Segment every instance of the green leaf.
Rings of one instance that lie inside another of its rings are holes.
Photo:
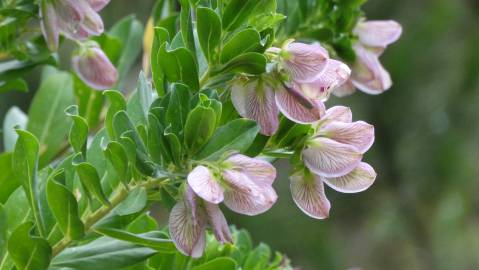
[[[197,18],[197,25],[198,39],[203,52],[205,56],[210,64],[214,58],[215,52],[221,40],[221,20],[219,16],[212,9],[204,7],[199,7],[196,12]]]
[[[78,105],[78,109],[79,115],[85,118],[87,122],[90,127],[96,127],[98,124],[102,110],[104,102],[104,98],[102,92],[97,90],[93,89],[85,84],[78,76],[74,76],[74,91],[76,99]],[[111,48],[107,47],[110,52]]]
[[[71,76],[66,72],[55,71],[49,75],[42,82],[33,100],[28,113],[29,119],[26,129],[37,137],[40,145],[40,167],[45,166],[56,154],[63,144],[63,141],[67,134],[69,129],[70,120],[65,116],[64,111],[67,107],[74,103],[73,92],[73,81]]]
[[[150,107],[153,101],[153,94],[150,83],[148,82],[146,77],[142,70],[139,76],[137,87],[137,90],[139,99],[139,103],[143,111],[144,118],[145,122],[143,123],[146,123],[146,121]]]
[[[147,235],[143,234],[138,234],[131,233],[127,231],[117,229],[103,228],[99,228],[94,230],[103,235],[120,240],[129,242],[143,246],[152,248],[160,252],[165,253],[172,253],[176,251],[176,247],[170,239],[164,239],[165,235],[163,232],[157,231],[148,232]]]
[[[86,148],[88,136],[89,129],[87,121],[82,117],[78,115],[78,108],[76,105],[72,105],[65,110],[65,113],[73,120],[72,125],[70,129],[69,136],[69,141],[76,154],[77,153],[82,153],[83,158],[86,158]]]
[[[165,94],[164,81],[164,75],[163,71],[160,66],[158,57],[160,46],[164,43],[169,41],[169,35],[167,30],[163,28],[159,27],[154,27],[154,36],[151,55],[151,68],[152,78],[157,92],[160,97]]]
[[[99,175],[95,168],[90,163],[84,162],[78,162],[77,158],[74,158],[73,162],[74,162],[75,169],[86,192],[87,197],[91,200],[94,197],[104,205],[109,206],[110,204],[107,198],[102,189]]]
[[[143,187],[138,187],[129,192],[129,193],[125,200],[120,203],[114,210],[115,213],[121,216],[124,216],[136,213],[141,211],[146,207],[148,196],[145,188]]]
[[[258,0],[231,0],[227,6],[225,7],[222,19],[223,25],[223,29],[228,31],[233,30],[240,26],[247,20],[249,15],[251,14],[258,2]]]
[[[265,269],[269,262],[271,255],[271,251],[269,247],[265,244],[264,243],[260,243],[248,256],[245,261],[243,269],[246,270],[260,270]]]
[[[125,185],[127,185],[130,179],[129,170],[129,162],[127,153],[125,149],[122,144],[116,141],[111,141],[113,142],[108,143],[107,147],[103,151],[104,155],[109,161],[112,165],[115,171],[121,182]]]
[[[226,43],[223,48],[221,52],[221,63],[226,63],[236,57],[244,53],[251,52],[256,52],[262,49],[260,33],[254,29],[248,28],[237,33],[230,39]]]
[[[19,137],[15,146],[12,159],[12,168],[17,178],[22,184],[34,215],[37,227],[41,236],[45,236],[46,231],[44,222],[40,210],[40,194],[38,194],[38,173],[37,175],[39,156],[38,157],[39,149],[39,145],[37,140],[34,135],[26,131],[16,129]]]
[[[119,111],[124,110],[126,110],[126,102],[124,97],[121,93],[121,92],[114,90],[107,90],[103,92],[104,94],[108,99],[110,103],[110,105],[107,111],[105,119],[105,126],[107,131],[110,138],[115,138],[115,136],[113,124],[113,118],[115,114]]]
[[[138,245],[126,241],[116,240],[105,236],[85,245],[67,249],[54,258],[52,262],[51,269],[54,270],[66,269],[85,270],[98,269],[119,270],[145,260],[158,252],[156,250]],[[150,236],[150,234],[145,234],[142,236]]]
[[[199,89],[198,72],[197,67],[192,54],[188,49],[182,47],[171,50],[167,50],[167,45],[165,42],[160,48],[158,56],[159,62],[161,68],[164,72],[168,81],[171,82],[181,82],[187,85],[194,91],[198,91]]]
[[[12,153],[3,152],[5,153],[0,153],[0,203],[4,204],[8,199],[13,192],[21,185],[21,182],[15,177],[14,172],[12,168]]]
[[[214,270],[218,269],[225,270],[235,270],[237,265],[236,266],[236,262],[232,259],[227,257],[220,257],[211,260],[205,263],[198,266],[192,268],[192,270]]]
[[[167,163],[171,162],[172,158],[169,148],[168,142],[166,140],[164,134],[164,129],[157,117],[151,113],[149,114],[148,139],[148,149],[152,160],[158,164],[161,164],[162,162]]]
[[[199,152],[196,156],[197,159],[208,159],[213,160],[218,158],[227,151],[245,151],[251,144],[259,131],[259,127],[254,120],[240,119],[236,119],[217,129],[213,136],[209,141]]]
[[[202,106],[198,106],[190,112],[186,121],[184,139],[186,147],[188,148],[190,153],[194,154],[198,149],[206,143],[213,134],[216,126],[216,116],[215,111],[211,108]]]
[[[128,78],[127,74],[135,62],[140,53],[142,49],[142,44],[143,34],[144,28],[140,21],[134,18],[134,16],[129,16],[116,23],[111,29],[108,33],[112,36],[117,38],[121,41],[122,45],[121,55],[118,60],[115,64],[118,70],[118,76],[121,80],[118,85],[120,89],[124,88],[125,83]]]
[[[219,72],[225,72],[246,73],[255,75],[264,73],[266,70],[266,65],[267,61],[265,56],[259,53],[251,52],[246,53],[236,57],[226,64],[224,66]]]
[[[7,241],[8,225],[7,214],[4,205],[0,203],[0,257],[1,259],[1,255],[4,253],[4,249],[6,246]]]
[[[5,116],[3,123],[3,143],[5,151],[12,151],[18,136],[14,130],[14,127],[17,126],[23,129],[25,128],[28,120],[28,118],[18,107],[14,106],[8,110]]]
[[[31,231],[33,230],[33,223],[27,222],[18,227],[12,234],[8,242],[8,251],[14,262],[17,269],[28,270],[46,270],[50,263],[52,250],[48,243],[45,239],[31,235]]]
[[[166,127],[164,135],[167,141],[168,142],[172,157],[172,160],[176,166],[181,167],[183,166],[182,161],[182,149],[180,141],[177,136],[173,133],[171,131],[171,126],[167,128]]]
[[[188,87],[184,85],[180,84],[173,84],[172,88],[170,92],[169,104],[166,113],[166,121],[171,124],[171,128],[172,132],[178,135],[178,137],[182,137],[182,133],[190,107],[190,93]]]
[[[191,13],[189,2],[188,0],[179,0],[180,6],[181,4],[180,19],[180,30],[182,36],[183,42],[186,46],[186,48],[190,50],[191,52],[195,52],[196,51],[194,38],[193,31]]]
[[[81,239],[84,235],[84,225],[81,220],[78,211],[78,205],[76,199],[64,184],[65,180],[65,174],[63,170],[58,170],[49,177],[46,190],[48,204],[55,217],[64,236],[70,239],[75,240]]]

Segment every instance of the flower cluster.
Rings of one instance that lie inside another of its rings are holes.
[[[42,32],[50,50],[54,51],[58,50],[60,34],[72,40],[75,40],[80,47],[73,60],[73,66],[79,77],[89,86],[97,90],[101,90],[113,87],[116,83],[117,79],[117,72],[115,68],[98,45],[91,46],[91,40],[87,46],[81,43],[91,36],[97,36],[103,33],[104,29],[103,22],[98,12],[108,4],[110,0],[42,0],[40,9],[41,25]]]

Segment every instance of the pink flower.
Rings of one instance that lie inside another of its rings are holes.
[[[359,192],[365,190],[374,182],[376,175],[372,167],[362,161],[362,155],[372,146],[374,139],[374,127],[362,121],[352,122],[351,112],[348,107],[336,106],[327,110],[325,116],[318,122],[315,133],[307,142],[302,152],[302,159],[306,167],[291,176],[291,189],[294,201],[308,215],[320,219],[328,217],[330,204],[324,193],[323,183],[338,191],[346,193]]]
[[[95,89],[100,90],[111,88],[116,84],[118,77],[117,71],[106,55],[99,47],[96,43],[90,42],[80,49],[78,53],[72,57],[72,66],[79,77],[89,86]]]
[[[231,95],[233,104],[240,115],[243,117],[255,120],[261,126],[261,133],[268,136],[274,134],[278,127],[278,114],[280,110],[287,118],[299,123],[312,123],[319,120],[324,110],[323,102],[327,100],[331,89],[344,83],[349,77],[350,69],[338,60],[328,59],[327,51],[318,44],[312,45],[297,43],[291,43],[286,48],[285,53],[281,52],[280,54],[286,54],[286,60],[281,60],[284,70],[289,73],[290,81],[282,84],[272,82],[269,78],[260,78],[245,80],[237,80],[233,85]]]
[[[402,32],[402,26],[394,21],[360,21],[355,28],[353,32],[358,36],[358,42],[352,46],[356,54],[356,60],[352,67],[351,81],[334,90],[334,95],[343,96],[353,93],[355,87],[364,92],[370,94],[379,94],[385,91],[391,87],[392,83],[389,73],[385,69],[379,61],[379,57],[390,43],[391,44],[398,40]]]

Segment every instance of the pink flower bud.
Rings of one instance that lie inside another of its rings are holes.
[[[41,29],[44,37],[47,43],[48,47],[51,51],[56,51],[58,47],[59,41],[59,30],[58,26],[57,17],[54,7],[50,2],[46,1],[42,1],[40,7]]]
[[[392,86],[392,82],[389,73],[384,68],[378,59],[378,55],[359,44],[355,44],[353,47],[356,53],[356,60],[354,64],[352,69],[352,73],[351,77],[353,85],[363,92],[370,94],[379,94],[387,90]]]
[[[117,71],[103,51],[98,46],[87,46],[89,47],[82,48],[79,54],[72,57],[72,65],[78,76],[89,86],[98,90],[104,90],[112,87],[116,84],[118,77]]]

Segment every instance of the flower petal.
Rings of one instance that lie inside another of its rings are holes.
[[[338,97],[345,97],[353,94],[356,90],[356,89],[352,83],[352,81],[351,80],[347,80],[346,82],[335,88],[334,88],[332,92],[333,94],[334,95]]]
[[[274,190],[271,186],[262,186],[258,185],[245,174],[234,170],[225,170],[222,172],[224,180],[229,184],[229,188],[225,190],[225,194],[224,202],[227,207],[238,213],[251,216],[260,214],[270,209],[277,199],[277,196]]]
[[[313,108],[308,108],[299,102],[298,99],[287,90],[283,88],[276,91],[275,100],[276,98],[276,103],[282,114],[291,120],[298,123],[305,124],[312,123],[319,120],[324,113],[324,105],[321,101],[313,100],[311,104]]]
[[[205,245],[205,231],[206,223],[204,214],[196,214],[197,218],[193,218],[192,209],[186,200],[179,200],[171,211],[169,218],[169,229],[172,240],[179,251],[185,255],[195,258],[201,257],[203,253]]]
[[[81,1],[75,0],[64,0],[60,1],[54,1],[53,3],[58,20],[57,22],[60,29],[63,31],[74,34],[78,31],[84,18],[84,12],[83,6]]]
[[[372,167],[368,163],[361,162],[353,171],[346,175],[340,177],[334,178],[323,178],[324,182],[333,189],[340,192],[347,193],[354,193],[363,191],[369,188],[374,182],[376,177],[376,173]]]
[[[390,88],[392,84],[392,82],[389,74],[384,68],[379,61],[378,56],[372,51],[368,50],[362,46],[358,44],[353,46],[357,56],[354,64],[352,73],[351,77],[353,85],[360,90],[366,93],[371,94],[379,94]]]
[[[85,52],[79,55],[72,57],[72,65],[78,76],[89,86],[93,88],[98,90],[102,90],[107,89],[113,87],[116,83],[118,76],[116,69],[105,54],[101,49],[96,47],[92,47],[85,50]]]
[[[197,166],[189,173],[187,178],[188,184],[191,188],[198,196],[207,201],[211,203],[217,204],[224,200],[223,189],[218,181],[214,177],[208,168],[201,166]]]
[[[232,86],[231,96],[233,104],[239,114],[243,117],[255,120],[260,125],[262,134],[269,136],[273,135],[276,131],[279,125],[278,118],[278,109],[274,100],[274,93],[270,86],[259,80],[251,80],[247,82],[238,81]]]
[[[402,32],[402,28],[400,24],[395,21],[391,20],[373,20],[371,21],[363,21],[358,23],[353,32],[358,36],[360,42],[366,46],[375,47],[382,47],[384,48],[390,44],[398,40]]]
[[[348,123],[333,121],[332,122],[322,127],[317,134],[327,137],[341,143],[351,145],[357,148],[361,153],[365,153],[372,145],[374,141],[374,126],[371,125],[363,121],[357,121],[352,123]]]
[[[292,80],[300,82],[309,82],[314,80],[326,67],[329,56],[326,49],[324,49],[320,44],[307,44],[294,42],[287,45],[286,49],[289,59],[283,61],[283,66],[291,75]]]
[[[290,186],[293,199],[296,204],[304,213],[313,218],[320,219],[324,219],[328,217],[331,205],[325,194],[324,189],[324,185],[319,176],[312,175],[306,176],[301,173],[290,176],[291,181]]]
[[[42,32],[49,49],[52,51],[56,51],[58,47],[59,41],[59,30],[57,22],[57,16],[54,9],[54,6],[50,3],[46,1],[42,1],[40,9],[41,27]]]
[[[238,169],[244,173],[258,185],[272,185],[276,177],[276,168],[266,161],[256,158],[251,158],[247,156],[240,154],[234,154],[228,158],[225,162],[231,164],[233,167],[233,169]]]
[[[99,35],[103,33],[104,29],[104,25],[102,19],[99,14],[95,12],[95,11],[88,6],[88,8],[86,8],[85,16],[82,25],[85,30],[89,33],[93,35]]]
[[[325,119],[331,120],[348,123],[352,122],[352,112],[350,108],[345,106],[335,106],[326,110],[325,116],[322,118]]]
[[[328,138],[318,137],[313,139],[308,143],[308,147],[303,150],[302,155],[305,165],[312,171],[320,176],[329,177],[337,177],[342,176],[350,172],[358,165],[362,158],[362,155],[358,149],[353,146],[337,142]]]
[[[218,205],[205,202],[205,206],[206,214],[208,218],[208,222],[212,228],[214,234],[217,241],[223,244],[227,242],[233,243],[232,237],[226,220],[223,214]]]
[[[103,9],[110,1],[111,0],[88,0],[89,5],[91,6],[93,10],[97,12]]]

